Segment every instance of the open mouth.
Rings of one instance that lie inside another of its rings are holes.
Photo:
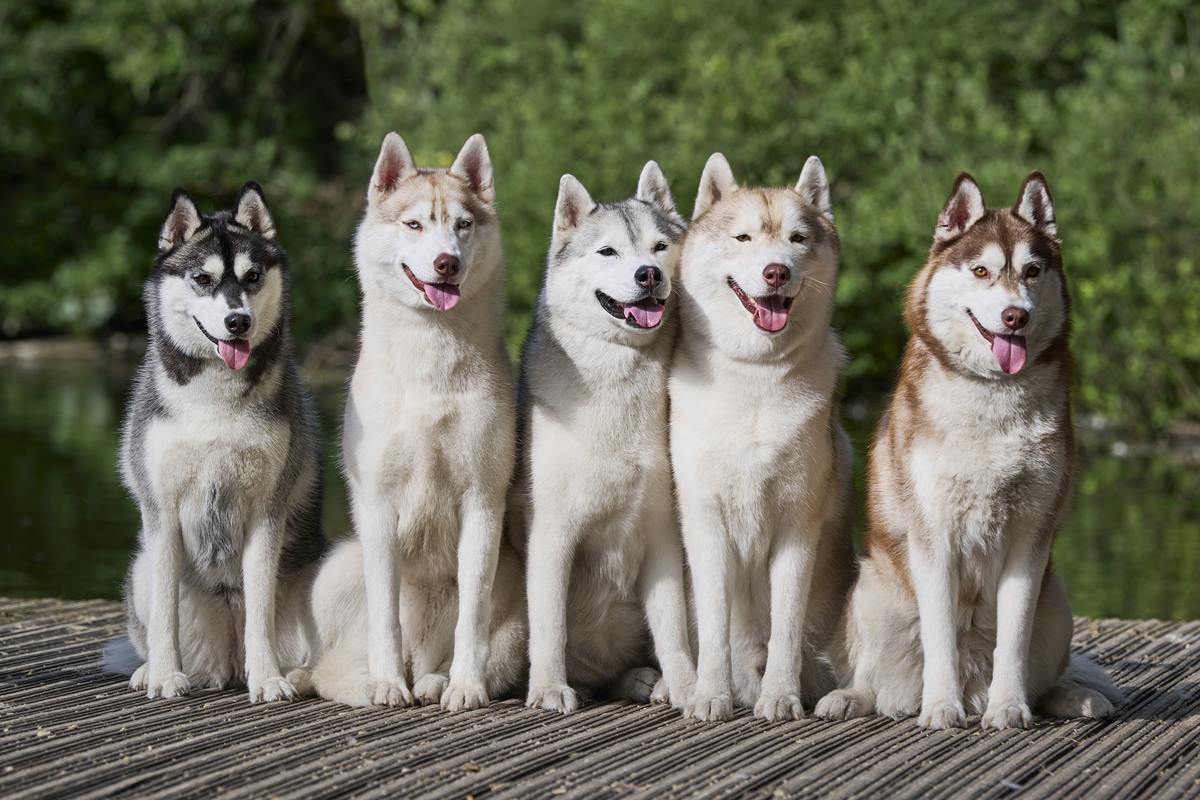
[[[223,360],[230,369],[239,370],[247,364],[250,357],[251,347],[248,340],[239,338],[230,340],[219,339],[211,335],[194,315],[193,320],[199,329],[213,344],[219,357]]]
[[[750,297],[731,277],[727,277],[727,283],[747,311],[753,316],[756,326],[762,330],[771,333],[782,331],[788,323],[789,315],[794,299],[778,294],[757,298]]]
[[[665,303],[652,295],[632,303],[622,303],[598,290],[595,293],[600,304],[609,314],[618,319],[623,319],[629,326],[641,329],[654,329],[661,323],[665,310]]]
[[[427,302],[439,311],[446,311],[452,309],[458,302],[460,298],[460,290],[458,285],[447,283],[430,283],[422,281],[415,276],[406,264],[402,264],[403,270],[415,288],[423,294]]]
[[[988,342],[1001,370],[1007,374],[1016,374],[1024,367],[1027,356],[1026,338],[1022,335],[1010,334],[995,334],[985,328],[968,308],[967,313],[982,337]]]

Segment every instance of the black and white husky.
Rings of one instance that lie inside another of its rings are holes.
[[[127,407],[119,462],[123,479],[142,514],[139,548],[124,583],[129,635],[108,645],[106,667],[131,676],[130,686],[151,698],[184,695],[192,688],[246,684],[251,702],[292,699],[297,690],[283,672],[309,658],[308,590],[325,542],[320,529],[321,477],[316,410],[299,377],[289,331],[287,258],[275,239],[275,227],[258,185],[244,185],[234,210],[203,216],[187,193],[177,189],[159,238],[157,256],[144,290],[150,341]]]

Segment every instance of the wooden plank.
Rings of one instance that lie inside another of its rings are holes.
[[[671,709],[612,703],[591,703],[570,717],[528,710],[518,701],[500,702],[485,710],[450,716],[436,709],[350,709],[315,699],[252,707],[240,691],[206,691],[170,701],[148,701],[98,669],[99,647],[122,629],[121,607],[108,601],[0,600],[0,796],[7,798],[86,797],[355,797],[656,797],[807,796],[988,797],[1200,797],[1200,622],[1077,620],[1075,647],[1106,666],[1129,697],[1116,719],[1107,721],[1041,721],[1032,731],[924,731],[909,721],[874,718],[833,724],[814,719],[773,724],[754,720],[743,710],[728,724],[685,722]]]

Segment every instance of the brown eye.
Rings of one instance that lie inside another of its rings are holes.
[[[256,269],[252,269],[247,272],[244,277],[245,282],[252,285],[258,283],[261,277],[261,273]]]
[[[212,286],[212,277],[207,273],[198,273],[192,277],[197,286],[205,287]]]
[[[804,242],[806,237],[802,233],[798,232],[793,232],[789,238],[792,243],[796,243],[798,244]]]
[[[419,231],[423,229],[421,223],[415,220],[409,220],[404,223],[408,228],[415,231]]]
[[[1035,278],[1041,273],[1041,267],[1037,265],[1030,265],[1026,270],[1025,275],[1026,279]]]
[[[608,257],[616,256],[617,252],[613,247],[607,246],[597,251],[600,255]]]
[[[740,234],[735,237],[736,240],[740,242],[747,242],[751,240],[751,236],[747,234]]]
[[[667,243],[660,241],[655,244],[653,248],[653,252],[660,252],[665,251],[668,247]]]
[[[988,278],[990,274],[987,268],[981,265],[975,265],[971,271],[976,277],[982,279]]]

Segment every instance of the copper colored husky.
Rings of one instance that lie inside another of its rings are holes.
[[[962,727],[968,714],[981,714],[983,728],[1028,727],[1032,707],[1056,717],[1109,715],[1120,695],[1097,666],[1069,653],[1073,622],[1063,585],[1049,565],[1050,551],[1071,491],[1074,456],[1069,391],[1069,300],[1050,192],[1042,174],[1029,174],[1012,209],[986,209],[979,187],[967,174],[959,177],[938,221],[928,261],[910,286],[905,314],[911,333],[890,407],[877,428],[869,465],[869,546],[832,656],[842,687],[818,703],[817,715],[840,720],[875,712],[895,717],[919,714],[919,725],[932,728]]]

